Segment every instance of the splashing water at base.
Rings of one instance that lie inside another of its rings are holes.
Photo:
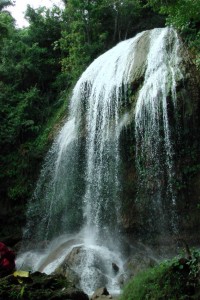
[[[73,235],[64,235],[54,240],[43,250],[39,250],[35,251],[31,250],[24,253],[18,256],[16,263],[18,269],[30,270],[31,272],[38,271],[48,274],[55,272],[61,266],[67,264],[68,268],[67,271],[73,272],[78,277],[76,284],[88,294],[90,295],[98,288],[102,286],[106,286],[110,293],[116,294],[120,292],[118,279],[123,272],[123,261],[120,254],[109,250],[106,246],[100,246],[88,243],[85,244],[84,234],[80,233],[76,237]],[[113,268],[113,263],[119,267],[119,272],[116,273]]]

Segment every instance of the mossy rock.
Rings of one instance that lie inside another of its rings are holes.
[[[35,300],[66,300],[70,299],[75,300],[89,300],[88,296],[82,291],[74,287],[64,276],[60,275],[48,275],[38,272],[36,272],[31,274],[29,278],[17,278],[12,275],[5,277],[0,279],[0,300],[6,300],[4,299],[10,300],[19,299],[30,300],[34,299]]]
[[[191,258],[176,257],[168,261],[164,261],[160,264],[139,273],[126,285],[120,298],[120,300],[155,300],[168,299],[172,300],[183,299],[200,299],[199,296],[199,252],[195,250],[191,254]]]

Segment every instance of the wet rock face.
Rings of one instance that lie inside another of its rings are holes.
[[[138,253],[131,255],[126,261],[124,265],[124,273],[120,275],[120,276],[118,281],[120,286],[123,287],[130,279],[136,275],[141,271],[155,266],[157,263],[157,262],[154,258],[150,256],[146,253],[142,253],[138,252]]]
[[[144,79],[144,74],[146,67],[146,62],[149,49],[150,41],[150,31],[147,31],[138,39],[135,50],[135,54],[133,64],[131,68],[131,73],[130,80],[132,87],[135,91],[138,87],[138,83],[143,81],[141,80]]]
[[[103,299],[111,299],[112,297],[109,293],[107,289],[104,287],[97,289],[93,295],[92,294],[91,300],[100,299],[98,300]]]
[[[147,269],[147,268],[155,266],[156,264],[157,263],[155,259],[151,257],[146,255],[139,253],[129,257],[129,258],[124,265],[124,268],[128,275],[129,273],[131,277],[135,275],[142,270]]]
[[[178,54],[181,57],[179,66],[183,77],[180,76],[176,83],[176,105],[173,107],[172,94],[169,88],[167,96],[168,121],[171,132],[171,143],[173,147],[174,163],[174,171],[176,175],[170,183],[173,187],[174,193],[176,200],[176,210],[178,218],[177,225],[180,231],[179,234],[189,241],[192,233],[192,238],[198,244],[200,241],[198,237],[195,233],[199,231],[200,225],[199,219],[200,213],[197,208],[199,200],[199,177],[200,161],[199,157],[200,149],[199,145],[200,133],[199,129],[200,125],[200,92],[199,85],[200,77],[194,66],[191,64],[191,60],[187,51],[181,43]],[[150,171],[154,166],[144,165],[143,171],[144,179],[144,188],[139,191],[140,180],[138,183],[138,175],[136,165],[136,143],[134,135],[135,129],[134,111],[138,94],[144,82],[144,76],[146,69],[146,61],[150,43],[149,32],[146,32],[138,41],[137,50],[135,54],[135,59],[132,70],[131,84],[130,85],[131,95],[129,99],[129,105],[126,112],[128,121],[125,129],[121,131],[120,140],[121,162],[121,183],[122,188],[120,196],[122,200],[121,224],[123,232],[129,234],[131,233],[140,238],[145,242],[151,238],[155,240],[158,236],[160,230],[155,230],[154,225],[149,231],[153,232],[154,236],[151,234],[147,236],[149,224],[154,223],[155,218],[153,217],[147,222],[152,211],[152,203],[151,199],[155,200],[158,189],[161,188],[161,198],[163,202],[164,212],[169,217],[171,208],[168,201],[167,170],[163,171],[163,176],[158,178],[161,183],[157,186],[157,182]],[[163,227],[169,228],[168,236],[173,235],[172,231],[170,218],[166,217]],[[175,39],[171,37],[167,43],[167,51],[170,49]],[[165,157],[165,150],[161,149],[163,153],[161,160]],[[163,118],[161,111],[159,119]]]
[[[76,272],[72,270],[72,268],[66,263],[68,262],[65,262],[63,263],[56,269],[54,273],[56,274],[60,274],[69,279],[69,281],[73,283],[75,286],[79,286],[80,280],[80,278]]]
[[[34,299],[41,300],[66,300],[70,299],[77,300],[89,300],[89,297],[82,291],[78,289],[73,287],[66,278],[60,275],[47,275],[43,273],[37,272],[32,274],[27,278],[17,278],[12,275],[0,279],[0,300],[6,300],[4,299],[11,300],[17,299],[19,298],[29,300],[36,300]]]

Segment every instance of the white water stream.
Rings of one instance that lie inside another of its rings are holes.
[[[177,232],[178,228],[176,212],[176,197],[173,185],[175,178],[175,162],[173,142],[170,121],[170,109],[175,112],[177,99],[176,92],[176,83],[183,77],[179,65],[181,61],[179,55],[180,43],[176,32],[169,27],[164,29],[156,29],[151,32],[150,41],[150,49],[147,57],[145,77],[143,85],[141,89],[137,100],[135,112],[136,148],[136,162],[140,179],[141,190],[154,181],[154,188],[151,206],[156,215],[153,214],[153,218],[157,218],[158,225],[164,232],[167,228],[163,227],[165,222],[164,218],[165,214],[163,202],[162,186],[167,189],[168,197],[168,201],[171,201],[171,215],[167,216],[174,232]],[[172,101],[169,103],[169,94]],[[164,186],[164,178],[167,182]],[[144,181],[148,178],[150,182]]]

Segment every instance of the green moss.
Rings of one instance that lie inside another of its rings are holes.
[[[149,300],[168,299],[172,300],[181,299],[191,299],[198,293],[199,287],[198,277],[199,273],[199,261],[200,253],[197,251],[193,251],[191,256],[189,259],[177,257],[169,261],[162,262],[161,264],[155,267],[140,273],[131,280],[125,288],[121,297],[120,296],[120,300]]]
[[[77,297],[72,299],[79,299],[79,295],[81,296],[84,294],[80,291],[72,288],[71,282],[69,283],[68,279],[63,276],[59,275],[48,275],[38,272],[36,272],[32,274],[27,278],[17,278],[12,275],[2,278],[0,278],[0,298],[9,300],[24,299],[30,300],[35,299],[33,300],[58,299],[69,299],[73,293],[77,293]],[[83,299],[88,299],[86,295]]]
[[[66,91],[61,98],[60,101],[60,106],[53,111],[53,113],[46,124],[43,127],[40,134],[33,143],[33,148],[35,148],[39,153],[41,150],[42,154],[44,151],[55,136],[57,132],[61,125],[63,118],[66,116],[67,108],[69,100],[69,94],[71,93],[66,94]]]

